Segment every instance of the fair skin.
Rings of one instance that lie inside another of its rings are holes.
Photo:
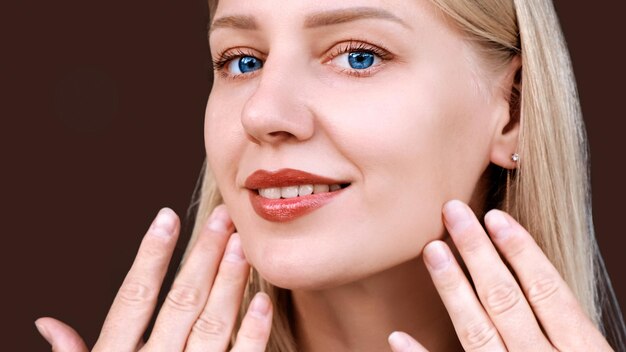
[[[516,167],[510,156],[517,147],[519,126],[509,113],[509,94],[520,60],[516,58],[499,70],[492,70],[474,43],[470,42],[426,0],[394,2],[367,0],[267,1],[221,0],[209,35],[213,60],[220,61],[206,111],[205,136],[207,156],[226,206],[218,207],[205,226],[163,306],[150,339],[144,345],[140,338],[149,320],[179,230],[178,220],[170,210],[164,210],[147,233],[135,262],[115,300],[94,350],[200,351],[226,350],[250,264],[270,283],[291,290],[295,311],[296,338],[300,351],[393,351],[577,350],[611,350],[607,343],[583,312],[571,292],[528,233],[507,214],[492,210],[485,218],[487,234],[468,205],[480,210],[485,168],[492,163],[507,169]],[[298,169],[351,183],[340,197],[308,214],[286,222],[270,221],[255,214],[243,181],[257,169],[274,170],[283,168]],[[272,307],[266,295],[258,293],[237,336],[234,351],[263,351],[271,328]],[[87,350],[74,330],[48,317],[37,322],[58,352]],[[368,67],[353,67],[349,52],[373,59]],[[245,58],[253,58],[258,66],[237,65]],[[456,257],[461,260],[471,276],[467,280]],[[448,245],[454,244],[458,255],[453,254]]]

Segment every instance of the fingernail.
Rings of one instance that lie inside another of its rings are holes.
[[[152,229],[152,234],[163,237],[170,237],[172,236],[176,226],[176,222],[175,215],[174,211],[168,208],[162,208],[157,215],[153,222]]]
[[[224,206],[217,206],[213,211],[209,219],[208,226],[209,229],[214,232],[223,233],[227,231],[229,218],[226,210]]]
[[[455,232],[461,231],[468,227],[471,222],[471,215],[466,205],[458,200],[451,200],[444,205],[443,212],[447,223],[451,228]]]
[[[238,262],[245,260],[244,254],[241,245],[240,237],[237,233],[233,233],[230,238],[226,249],[224,259],[229,261]]]
[[[392,333],[388,336],[388,341],[394,351],[395,352],[403,351],[410,347],[410,342],[406,336],[403,333],[396,331]]]
[[[45,325],[42,324],[37,321],[35,321],[35,325],[40,334],[45,338],[48,343],[52,344],[52,342],[50,338],[49,332],[46,330]]]
[[[509,233],[508,229],[511,228],[511,224],[502,211],[496,210],[491,210],[486,216],[486,221],[492,237],[499,239],[503,239],[508,237]]]
[[[432,268],[436,270],[440,270],[446,268],[449,264],[451,260],[447,250],[444,247],[443,243],[437,241],[429,244],[424,248],[423,254],[427,264]]]
[[[265,316],[269,313],[270,307],[269,297],[267,297],[267,295],[263,293],[257,293],[253,299],[250,309],[251,311],[252,312],[260,316]]]

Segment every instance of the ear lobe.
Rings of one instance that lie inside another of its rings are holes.
[[[499,117],[491,147],[490,161],[499,166],[508,169],[516,169],[517,163],[512,159],[512,155],[518,152],[518,146],[521,117],[521,91],[522,87],[521,76],[521,59],[518,55],[513,58],[509,64],[503,79],[503,84],[504,98],[507,104],[501,111],[502,116]]]
[[[513,160],[513,154],[518,153],[517,147],[518,143],[519,127],[519,123],[516,123],[514,127],[510,129],[504,134],[499,134],[493,141],[490,158],[491,162],[505,169],[515,169],[517,166],[517,162]]]

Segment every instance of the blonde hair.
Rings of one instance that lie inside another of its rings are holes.
[[[523,61],[511,99],[513,118],[519,118],[520,128],[518,153],[522,157],[508,187],[508,177],[502,177],[502,169],[492,166],[494,172],[488,173],[490,188],[487,203],[507,211],[529,231],[571,288],[589,317],[604,333],[615,348],[624,350],[624,324],[596,243],[592,221],[588,147],[574,76],[568,52],[554,7],[551,0],[431,0],[468,38],[482,48],[486,58],[500,68],[518,55]],[[297,351],[293,335],[292,310],[289,291],[274,286],[263,279],[252,269],[240,314],[238,326],[251,299],[258,290],[269,293],[275,308],[272,331],[267,351],[274,352]],[[206,162],[192,208],[197,208],[194,230],[190,242],[190,246],[212,209],[223,201]],[[217,6],[217,0],[209,0],[211,18]]]

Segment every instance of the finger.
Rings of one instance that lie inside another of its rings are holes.
[[[552,344],[559,350],[611,350],[606,340],[587,316],[564,280],[528,232],[510,216],[504,212],[497,210],[492,210],[485,217],[486,225],[495,244],[516,273],[528,301]]]
[[[177,216],[171,209],[163,208],[159,212],[143,239],[134,262],[118,292],[103,325],[101,333],[93,351],[133,351],[140,341],[150,319],[155,306],[159,291],[172,255],[178,235],[179,221]]]
[[[423,256],[428,270],[435,286],[449,314],[460,342],[463,346],[465,351],[506,351],[505,346],[493,324],[482,307],[462,270],[454,258],[448,246],[443,241],[433,241],[424,247]]]
[[[36,320],[35,325],[40,333],[50,344],[54,352],[88,352],[88,349],[83,340],[74,329],[62,322],[53,318],[45,317]]]
[[[174,282],[158,315],[151,335],[146,344],[150,350],[159,351],[181,351],[184,347],[193,325],[205,305],[215,277],[219,263],[223,255],[226,243],[232,230],[232,224],[224,206],[218,206],[213,212],[207,223],[202,229],[187,258]]]
[[[193,326],[191,334],[187,342],[186,352],[205,351],[223,351],[227,349],[240,307],[250,268],[245,258],[241,245],[239,235],[234,232],[229,241],[216,278],[209,296],[207,304]]]
[[[398,332],[396,331],[389,335],[388,341],[393,352],[427,352],[429,351],[425,348],[409,335],[403,332]]]
[[[446,203],[443,209],[445,224],[470,274],[478,296],[489,317],[495,326],[508,349],[513,350],[552,351],[553,348],[541,330],[533,312],[516,280],[501,258],[469,206],[457,200],[453,200]]]
[[[232,351],[235,352],[248,352],[265,351],[266,346],[270,335],[272,316],[272,306],[269,297],[264,292],[260,292],[255,295],[243,320],[234,345]]]

